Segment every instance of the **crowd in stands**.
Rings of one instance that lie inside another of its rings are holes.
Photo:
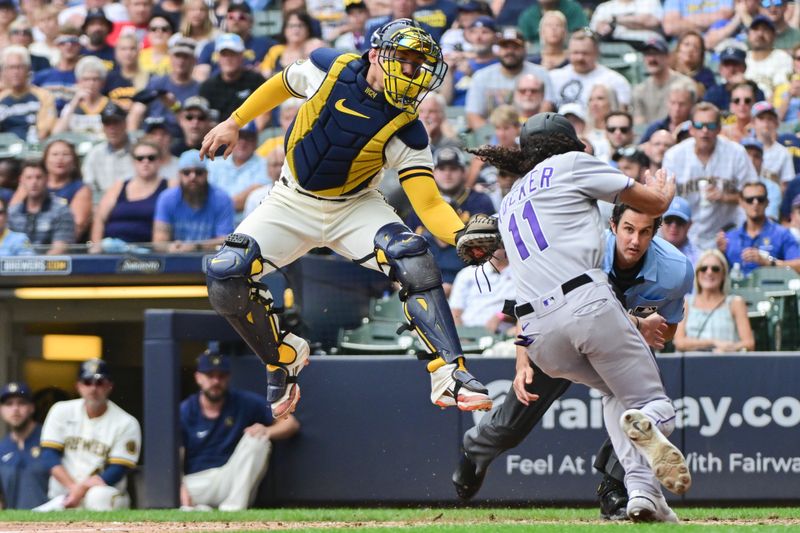
[[[476,212],[494,213],[516,178],[471,157],[466,149],[485,143],[516,147],[522,122],[537,112],[552,110],[569,117],[590,152],[638,181],[662,166],[677,179],[680,198],[665,218],[660,234],[697,262],[706,249],[722,251],[731,270],[736,263],[745,275],[761,265],[785,266],[799,270],[800,196],[800,7],[784,0],[614,0],[580,3],[575,0],[437,0],[247,1],[151,0],[53,2],[0,0],[0,85],[0,221],[6,229],[0,248],[4,253],[63,253],[81,248],[92,253],[123,251],[130,243],[150,243],[155,250],[172,253],[212,250],[269,192],[284,162],[282,137],[303,102],[291,99],[246,126],[229,160],[200,161],[197,151],[205,134],[230,113],[268,78],[322,46],[360,54],[370,46],[371,31],[392,18],[413,17],[440,42],[449,70],[440,90],[424,99],[418,114],[429,135],[439,190],[465,220]],[[452,248],[429,235],[398,190],[392,175],[380,187],[408,225],[429,238],[449,291],[463,267]],[[271,36],[258,24],[265,20],[280,21]],[[460,287],[459,302],[471,302]],[[9,150],[13,138],[23,147]],[[607,220],[610,204],[600,208]],[[78,152],[88,139],[92,148]]]

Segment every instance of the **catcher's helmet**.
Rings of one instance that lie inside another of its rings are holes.
[[[520,135],[520,143],[522,150],[533,141],[532,137],[542,135],[557,133],[563,134],[581,145],[583,144],[578,138],[576,131],[570,122],[563,116],[557,113],[551,112],[543,112],[530,117],[523,126]]]
[[[384,89],[385,97],[390,104],[410,113],[415,113],[418,106],[426,95],[440,86],[447,70],[447,66],[443,59],[441,49],[432,37],[416,22],[410,19],[397,19],[382,26],[373,33],[370,43],[372,48],[378,49],[379,64],[383,72]],[[403,73],[403,64],[414,64],[414,72],[409,76]]]

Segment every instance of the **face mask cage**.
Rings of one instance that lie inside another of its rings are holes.
[[[433,91],[441,85],[447,70],[447,66],[442,57],[441,49],[426,32],[418,28],[408,27],[397,31],[382,41],[378,52],[379,62],[384,74],[384,92],[387,99],[392,105],[410,113],[415,113],[417,108],[428,92]],[[404,65],[411,65],[405,69],[410,75],[404,74]]]

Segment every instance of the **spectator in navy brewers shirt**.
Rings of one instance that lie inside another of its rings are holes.
[[[42,461],[40,444],[41,426],[33,420],[34,407],[31,391],[25,383],[11,382],[4,386],[0,392],[0,415],[10,431],[0,442],[0,485],[2,489],[3,509],[31,509],[40,505],[47,501],[47,495],[49,475],[49,466]]]
[[[234,212],[232,200],[226,193],[208,183],[207,160],[201,160],[199,150],[188,150],[181,155],[178,166],[179,186],[169,188],[160,194],[156,203],[154,221],[153,242],[164,247],[171,252],[184,252],[212,248],[222,243],[225,237],[233,231],[233,220]]]
[[[299,430],[299,422],[291,415],[279,421],[272,421],[271,411],[264,398],[254,393],[230,388],[230,362],[227,357],[211,350],[207,350],[197,358],[195,380],[200,390],[183,401],[180,408],[180,420],[184,454],[183,475],[180,493],[181,509],[217,507],[221,510],[243,510],[251,504],[258,484],[267,470],[272,441],[290,438]]]

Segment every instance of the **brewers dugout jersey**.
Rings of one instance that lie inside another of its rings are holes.
[[[509,262],[514,273],[517,302],[529,302],[545,294],[565,282],[589,270],[601,267],[605,243],[603,238],[597,200],[615,202],[620,192],[632,185],[633,181],[617,170],[583,152],[569,152],[546,159],[518,181],[502,201],[499,217],[499,225]]]
[[[141,434],[139,421],[109,400],[106,413],[98,417],[88,418],[83,398],[55,403],[48,413],[41,433],[41,446],[54,449],[62,454],[61,464],[75,480],[82,481],[113,464],[118,464],[128,468],[134,468],[137,464],[141,447]],[[52,477],[50,483],[50,497],[63,493],[65,489]],[[114,486],[121,490],[125,489],[126,479],[124,478]]]
[[[377,187],[385,168],[400,170],[400,180],[410,176],[406,171],[426,168],[429,175],[432,164],[432,157],[425,128],[415,114],[406,113],[388,103],[382,94],[373,90],[364,78],[368,63],[355,54],[341,54],[334,50],[322,48],[312,52],[308,61],[298,61],[287,67],[282,73],[285,86],[294,96],[307,99],[289,128],[285,137],[286,160],[281,174],[291,177],[304,189],[318,196],[331,197],[352,195],[368,187]]]
[[[272,425],[271,410],[263,397],[247,391],[228,390],[220,415],[212,420],[204,416],[199,401],[199,393],[194,394],[183,401],[180,407],[180,415],[181,431],[184,449],[184,474],[190,474],[224,465],[233,453],[246,428],[256,423]]]
[[[2,498],[5,509],[31,509],[40,505],[47,501],[48,480],[50,476],[48,465],[42,461],[40,442],[41,427],[37,423],[35,428],[24,442],[22,450],[9,434],[0,443],[0,484],[2,484]]]

